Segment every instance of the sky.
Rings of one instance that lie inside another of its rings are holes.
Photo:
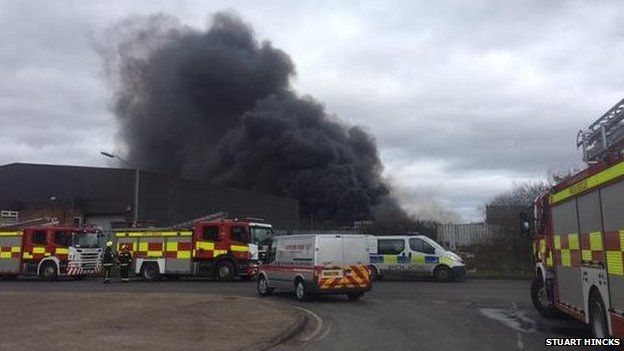
[[[0,1],[0,164],[19,162],[97,166],[115,166],[98,153],[102,150],[119,150],[116,121],[111,111],[112,92],[107,82],[102,57],[97,53],[105,30],[126,17],[161,13],[177,17],[181,23],[203,30],[208,26],[211,14],[221,10],[235,11],[254,28],[258,39],[268,41],[291,56],[298,73],[291,83],[299,94],[314,96],[336,118],[351,125],[359,125],[376,137],[386,176],[404,208],[416,217],[457,222],[482,221],[484,203],[522,181],[546,178],[549,173],[582,167],[581,154],[575,143],[577,133],[624,97],[624,23],[618,15],[624,10],[622,1],[267,1]]]

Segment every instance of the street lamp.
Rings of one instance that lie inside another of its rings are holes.
[[[136,228],[138,222],[139,206],[139,183],[140,173],[138,167],[133,167],[125,160],[118,156],[114,154],[103,151],[99,153],[105,157],[117,159],[129,168],[135,168],[135,181],[134,190],[133,223]]]

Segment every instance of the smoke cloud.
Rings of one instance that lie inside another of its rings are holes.
[[[176,19],[163,15],[128,18],[106,32],[100,52],[105,56],[107,73],[113,88],[113,110],[120,124],[120,149],[126,151],[128,160],[143,169],[299,199],[303,218],[314,217],[315,221],[348,224],[355,220],[374,219],[375,213],[406,217],[391,194],[390,187],[380,176],[383,168],[373,136],[356,126],[348,126],[326,112],[323,105],[308,96],[300,96],[292,90],[289,81],[295,74],[295,67],[290,57],[267,41],[258,42],[251,27],[234,14],[223,12],[213,15],[210,27],[204,32],[180,24]]]

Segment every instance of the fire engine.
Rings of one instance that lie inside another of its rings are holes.
[[[54,280],[61,276],[69,276],[79,278],[86,275],[101,273],[101,251],[99,238],[103,235],[93,228],[75,228],[51,224],[49,225],[27,227],[19,229],[19,226],[12,226],[11,231],[7,228],[0,228],[0,276],[7,278],[14,278],[20,275],[35,275],[44,280]]]
[[[577,146],[583,149],[583,158],[588,167],[556,185],[548,192],[537,197],[533,207],[535,237],[534,242],[535,277],[531,289],[532,301],[537,310],[548,318],[563,313],[590,325],[593,337],[602,338],[610,336],[624,338],[624,156],[624,99],[591,124],[587,130],[578,132]],[[531,223],[525,222],[525,227]]]
[[[164,276],[170,279],[175,279],[182,276],[215,277],[228,282],[238,276],[244,279],[250,278],[256,273],[259,256],[258,245],[262,245],[269,240],[274,230],[270,224],[252,220],[220,219],[218,220],[199,220],[194,222],[190,228],[184,230],[182,225],[164,229],[134,229],[115,232],[116,248],[119,252],[124,245],[133,255],[133,272],[148,281],[157,280]]]

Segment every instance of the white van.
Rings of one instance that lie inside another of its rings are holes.
[[[269,254],[260,265],[257,280],[257,290],[260,296],[267,296],[275,289],[294,290],[297,300],[307,300],[316,294],[346,294],[350,300],[357,300],[366,292],[370,291],[372,286],[369,269],[370,262],[367,237],[363,235],[323,234],[308,234],[304,235],[279,236],[274,238]]]
[[[445,249],[433,240],[425,236],[420,235],[372,236],[368,235],[371,266],[371,273],[374,280],[386,276],[396,275],[401,276],[423,276],[432,277],[440,281],[448,281],[465,276],[466,271],[463,261],[458,255]]]

